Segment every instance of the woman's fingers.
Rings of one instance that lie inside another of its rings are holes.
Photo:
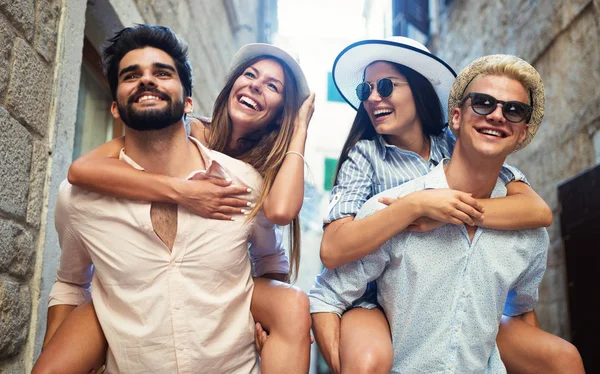
[[[479,212],[482,213],[484,212],[483,206],[474,198],[469,194],[461,192],[458,196],[458,199],[463,202],[467,204]]]
[[[462,212],[469,216],[471,218],[471,222],[474,220],[481,220],[483,216],[482,212],[467,204],[462,202],[457,202],[456,208],[457,210]],[[469,223],[467,224],[471,224],[473,223]]]
[[[399,199],[395,198],[385,197],[383,197],[378,199],[379,202],[389,206],[390,205]]]
[[[252,204],[247,200],[237,198],[229,197],[225,197],[227,198],[223,198],[219,201],[220,205],[224,207],[243,208],[247,210],[251,210],[252,208]],[[240,208],[236,210],[239,212]]]
[[[462,211],[458,210],[455,210],[449,220],[449,224],[450,223],[458,225],[466,224],[472,226],[474,225],[474,222],[472,218],[467,214]]]

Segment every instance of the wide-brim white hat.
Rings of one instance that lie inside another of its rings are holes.
[[[237,51],[233,58],[229,69],[232,70],[236,67],[244,62],[259,56],[272,56],[284,62],[293,74],[296,81],[299,98],[301,104],[310,94],[310,90],[304,74],[299,64],[289,53],[282,49],[273,45],[264,43],[251,43],[243,46]]]
[[[356,94],[356,86],[363,82],[365,69],[370,64],[376,61],[386,61],[403,65],[419,73],[431,82],[439,98],[444,114],[444,122],[447,122],[447,106],[449,93],[456,76],[454,70],[444,61],[431,53],[424,45],[410,38],[396,36],[384,39],[372,39],[359,41],[348,46],[338,54],[334,62],[332,73],[335,86],[343,97],[354,109],[358,109],[360,102]]]

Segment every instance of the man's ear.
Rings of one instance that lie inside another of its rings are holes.
[[[520,144],[526,139],[528,131],[529,126],[530,125],[526,123],[523,127],[521,131],[521,134],[519,134],[519,144]]]
[[[187,114],[191,114],[193,111],[193,107],[194,107],[192,98],[188,96],[189,97],[186,97],[184,104],[184,113]]]
[[[459,126],[461,114],[461,109],[457,107],[458,108],[454,108],[452,116],[452,118],[450,118],[450,125],[452,130],[454,130],[455,134],[459,134]]]
[[[117,105],[116,101],[113,101],[111,105],[111,106],[110,110],[112,115],[114,119],[119,119],[120,117],[120,116]]]

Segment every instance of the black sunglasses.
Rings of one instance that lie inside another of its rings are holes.
[[[394,86],[402,84],[408,84],[408,82],[397,81],[395,82],[388,78],[383,78],[376,82],[376,86],[378,94],[382,97],[389,97],[392,93]],[[358,98],[361,102],[367,100],[370,96],[372,91],[373,83],[363,82],[356,87],[356,93]]]
[[[470,98],[471,100],[471,107],[474,112],[480,115],[487,115],[495,111],[498,103],[502,104],[502,112],[505,119],[513,123],[518,123],[524,120],[529,122],[532,111],[532,109],[530,105],[517,101],[504,101],[498,100],[492,96],[487,94],[472,92],[467,95],[461,102],[460,107]]]

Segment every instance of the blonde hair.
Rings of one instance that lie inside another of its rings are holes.
[[[207,142],[210,148],[246,162],[253,166],[263,178],[264,186],[256,205],[248,217],[248,220],[254,218],[262,208],[282,164],[289,146],[294,130],[294,122],[300,106],[300,99],[297,92],[297,84],[293,74],[289,68],[283,61],[271,56],[259,56],[241,63],[230,72],[224,87],[216,99],[213,110],[213,117],[209,127]],[[271,59],[277,62],[282,66],[284,74],[283,105],[279,118],[268,124],[262,129],[239,141],[238,147],[234,149],[230,148],[233,125],[228,110],[229,97],[234,84],[238,77],[250,66],[263,59]],[[300,259],[300,229],[299,218],[295,217],[290,224],[290,279],[295,280],[297,276]]]
[[[532,88],[535,87],[539,79],[539,75],[537,75],[533,72],[529,63],[515,56],[506,55],[496,61],[491,61],[483,65],[482,65],[480,74],[479,74],[471,80],[465,89],[465,93],[468,91],[468,87],[475,78],[486,76],[488,75],[503,76],[519,81],[530,94],[530,102]],[[534,104],[531,101],[530,104]]]

